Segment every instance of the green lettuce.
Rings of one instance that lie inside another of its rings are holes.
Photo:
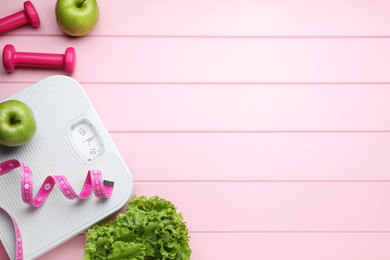
[[[83,260],[155,260],[159,259],[164,260],[189,260],[191,253],[188,230],[181,214],[176,211],[176,207],[170,202],[156,196],[149,198],[142,196],[133,196],[127,208],[125,213],[119,214],[114,221],[95,226],[89,229],[87,235],[87,241],[84,252]]]

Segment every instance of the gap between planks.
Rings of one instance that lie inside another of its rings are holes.
[[[94,35],[92,34],[87,37],[92,38],[148,38],[165,39],[163,38],[172,39],[231,39],[389,39],[390,35],[346,35],[348,36],[340,35],[172,35],[155,35],[149,34],[119,35],[108,34]],[[22,34],[14,34],[9,36],[16,37],[23,37],[36,36],[38,34],[24,33]],[[38,36],[45,37],[63,37],[63,34],[41,34]]]

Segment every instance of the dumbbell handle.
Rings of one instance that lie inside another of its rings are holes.
[[[21,52],[17,52],[14,57],[15,59],[15,63],[19,66],[49,67],[56,68],[63,68],[64,66],[64,54],[49,54],[37,53]]]
[[[30,1],[26,1],[24,4],[24,10],[21,11],[0,19],[0,34],[4,33],[13,29],[19,27],[28,23],[31,23],[33,27],[38,28],[40,25],[40,20],[37,12],[33,5]]]

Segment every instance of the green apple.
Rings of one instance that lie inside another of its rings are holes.
[[[37,128],[35,119],[32,111],[29,106],[22,102],[17,100],[8,100],[0,103],[0,144],[7,146],[19,146],[24,144],[28,142],[32,139],[35,134]]]
[[[72,36],[82,36],[87,34],[94,28],[97,23],[99,19],[99,8],[96,0],[57,0],[55,8],[56,19],[59,27],[65,34]]]

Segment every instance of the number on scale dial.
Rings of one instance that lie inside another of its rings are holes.
[[[95,159],[104,153],[104,149],[102,140],[98,133],[92,124],[88,121],[84,119],[84,120],[80,121],[76,123],[70,128],[71,136],[74,145],[76,149],[85,160],[91,161]]]

